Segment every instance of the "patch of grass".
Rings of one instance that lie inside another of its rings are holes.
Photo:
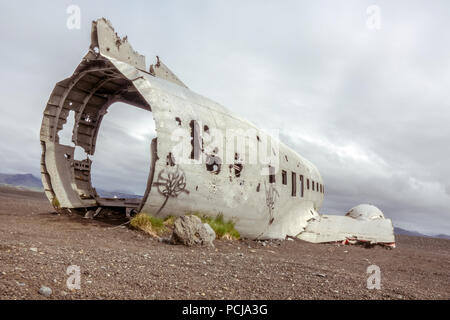
[[[176,217],[172,216],[166,216],[168,217],[164,218],[163,223],[166,227],[172,227],[174,224]]]
[[[141,212],[134,217],[130,222],[130,224],[133,228],[141,230],[153,236],[158,236],[163,233],[166,229],[163,219],[151,216],[151,215]]]
[[[52,203],[52,206],[56,209],[60,209],[60,203],[57,197],[55,196],[52,200],[51,205]]]
[[[134,217],[130,222],[131,227],[142,231],[152,236],[157,237],[172,229],[175,221],[176,217],[172,216],[168,216],[163,219],[141,212]],[[203,223],[208,223],[215,232],[218,239],[236,240],[240,238],[240,234],[235,228],[235,224],[232,220],[226,221],[221,213],[215,217],[212,217],[197,213],[192,213],[201,219]]]
[[[240,238],[240,234],[235,228],[235,222],[231,220],[225,221],[223,214],[220,214],[215,217],[214,218],[206,215],[202,215],[197,213],[196,215],[201,219],[203,223],[208,223],[212,228],[215,232],[218,239],[223,239],[236,240]]]

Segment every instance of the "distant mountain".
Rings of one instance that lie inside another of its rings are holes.
[[[101,189],[96,188],[97,193],[100,197],[107,198],[118,198],[135,199],[139,199],[143,197],[144,196],[142,196],[121,191],[109,191]]]
[[[430,237],[435,238],[450,239],[450,235],[443,234],[433,235],[426,235],[415,231],[411,231],[396,227],[394,227],[394,233],[398,235],[416,236],[421,237]]]
[[[417,236],[423,237],[427,237],[428,236],[415,231],[411,231],[397,227],[394,227],[394,233],[400,235]]]
[[[433,236],[439,238],[446,239],[450,240],[450,235],[443,234],[439,234],[435,236]]]
[[[35,189],[43,189],[43,187],[41,179],[37,178],[31,174],[1,174],[0,172],[0,184],[4,184],[23,187]]]
[[[17,187],[23,187],[35,190],[38,189],[43,190],[42,180],[38,178],[31,174],[4,174],[0,173],[0,185],[9,185]],[[122,191],[110,191],[96,188],[97,193],[102,197],[107,198],[118,198],[137,199],[142,198],[142,196]]]

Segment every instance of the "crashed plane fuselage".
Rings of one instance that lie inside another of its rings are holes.
[[[64,208],[86,208],[94,210],[102,207],[134,209],[163,217],[169,215],[181,215],[192,212],[214,215],[223,214],[225,218],[236,220],[236,227],[242,236],[252,238],[283,238],[288,235],[296,236],[303,232],[310,221],[320,218],[318,212],[323,202],[324,187],[321,175],[314,165],[280,142],[248,122],[235,115],[217,103],[193,92],[158,59],[156,64],[147,69],[144,57],[133,50],[126,38],[119,38],[107,20],[101,19],[93,22],[90,49],[72,76],[57,83],[50,97],[44,112],[40,136],[42,148],[41,171],[46,194],[52,203]],[[58,133],[63,127],[71,110],[75,112],[75,122],[72,139],[75,146],[82,147],[88,156],[95,154],[96,139],[103,116],[107,113],[108,107],[115,102],[121,102],[152,112],[157,136],[151,143],[151,165],[146,192],[141,200],[101,198],[91,184],[91,161],[88,157],[82,160],[74,159],[74,146],[60,144]]]

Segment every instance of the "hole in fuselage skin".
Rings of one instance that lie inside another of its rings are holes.
[[[72,142],[73,130],[75,122],[75,112],[71,109],[66,119],[66,123],[64,124],[62,130],[61,129],[58,133],[59,139],[59,144],[69,146],[74,146],[76,145]],[[70,105],[72,104],[70,101]]]
[[[101,198],[127,199],[141,199],[145,193],[151,166],[151,140],[156,137],[154,121],[151,112],[146,110],[122,103],[115,103],[108,108],[108,112],[102,120],[97,139],[95,153],[93,157],[91,173],[92,184]]]
[[[88,155],[85,150],[81,147],[79,146],[75,146],[74,155],[74,159],[77,160],[81,161],[82,160],[88,159]]]

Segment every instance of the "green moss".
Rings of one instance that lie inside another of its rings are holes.
[[[166,229],[166,227],[163,219],[152,216],[148,214],[142,212],[138,214],[130,221],[130,225],[135,228],[143,231],[152,235],[159,235],[163,233]]]
[[[56,209],[60,209],[60,203],[56,196],[52,199],[52,203],[51,201],[53,207]]]
[[[176,219],[175,217],[170,215],[165,218],[164,217],[163,224],[166,226],[173,226],[174,224],[175,219]]]
[[[202,215],[197,213],[196,215],[201,219],[203,223],[208,223],[212,228],[216,232],[217,238],[240,239],[240,234],[235,228],[235,222],[231,220],[225,221],[223,214],[220,214],[215,217],[214,218],[206,215]]]

